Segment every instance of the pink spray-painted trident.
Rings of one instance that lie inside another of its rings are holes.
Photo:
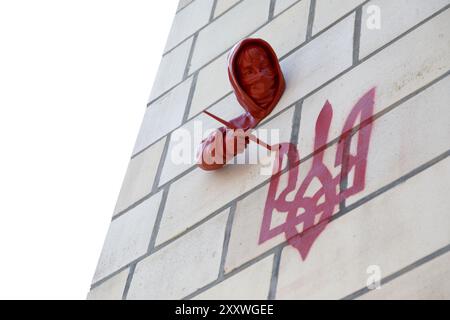
[[[298,250],[303,260],[305,260],[315,240],[323,232],[331,218],[336,206],[345,199],[363,190],[365,186],[365,181],[368,150],[372,129],[374,106],[375,87],[362,97],[353,108],[346,120],[339,139],[334,163],[335,167],[341,166],[340,173],[334,177],[323,161],[324,153],[327,148],[328,135],[333,115],[332,105],[327,101],[323,107],[316,122],[315,131],[314,150],[311,169],[297,191],[293,199],[291,193],[295,191],[299,174],[300,157],[296,146],[290,143],[282,143],[277,151],[274,166],[264,210],[262,223],[260,231],[259,245],[280,234],[284,234],[287,242]],[[282,162],[286,155],[289,168],[287,187],[277,195],[282,171]],[[312,181],[317,178],[322,187],[312,196],[306,196],[306,192]],[[273,215],[287,213],[287,218],[283,224],[271,228]],[[356,154],[350,154],[350,147],[353,137],[357,134]],[[346,181],[353,169],[353,182]],[[352,132],[359,117],[360,122],[356,132]],[[304,228],[299,232],[296,228],[302,224]]]

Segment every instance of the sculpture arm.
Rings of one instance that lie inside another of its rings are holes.
[[[204,139],[200,145],[197,156],[197,165],[204,170],[208,171],[220,169],[230,160],[238,154],[243,152],[249,142],[249,140],[246,134],[243,130],[235,130],[222,127],[212,133],[205,139]]]

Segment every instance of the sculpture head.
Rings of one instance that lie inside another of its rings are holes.
[[[276,55],[272,47],[265,41],[261,39],[248,38],[243,40],[236,45],[229,54],[228,69],[229,78],[237,99],[240,104],[248,112],[239,119],[235,119],[234,124],[240,128],[253,128],[272,111],[280,99],[285,89],[285,84],[283,75]]]
[[[274,98],[276,89],[276,80],[277,74],[272,61],[265,50],[260,46],[250,44],[242,49],[237,57],[237,70],[239,82],[248,96],[250,96],[257,105],[263,108],[267,108]]]

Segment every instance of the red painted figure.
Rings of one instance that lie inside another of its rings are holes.
[[[231,159],[239,153],[243,152],[249,141],[249,129],[256,127],[258,123],[270,114],[278,102],[285,89],[285,81],[275,52],[267,42],[261,39],[245,39],[237,44],[232,50],[228,58],[228,70],[229,78],[238,101],[245,110],[244,114],[227,122],[227,127],[221,127],[202,141],[198,155],[198,165],[205,170],[215,170],[221,168]]]

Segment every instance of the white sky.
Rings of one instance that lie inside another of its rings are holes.
[[[152,1],[148,0],[0,0],[0,141],[1,145],[0,166],[0,298],[47,299],[84,299],[88,291],[121,184],[143,115],[148,97],[177,5],[177,0]]]

